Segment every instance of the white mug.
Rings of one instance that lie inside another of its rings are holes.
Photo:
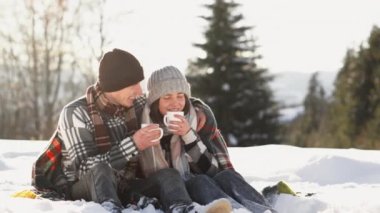
[[[153,129],[149,131],[160,131],[160,135],[159,138],[155,139],[151,141],[152,143],[155,142],[159,141],[163,136],[163,129],[159,127],[157,129]],[[141,128],[144,128],[148,126],[149,125],[151,125],[147,123],[143,123],[142,125],[141,123]]]
[[[180,121],[180,119],[176,118],[175,115],[179,115],[184,116],[184,112],[182,111],[168,111],[165,116],[164,115],[163,121],[166,126],[169,126],[169,122],[172,121]]]

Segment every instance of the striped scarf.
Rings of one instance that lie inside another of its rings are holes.
[[[104,153],[108,151],[111,147],[111,143],[108,131],[100,114],[99,111],[103,111],[111,115],[116,116],[126,116],[126,126],[130,133],[138,129],[137,119],[134,107],[130,107],[127,111],[125,107],[115,105],[110,103],[101,90],[98,82],[88,88],[86,92],[86,98],[89,114],[93,123],[95,132],[94,135],[98,150],[100,153]]]
[[[140,154],[139,162],[141,166],[143,173],[145,177],[149,176],[150,174],[163,168],[168,168],[170,164],[167,161],[164,156],[164,152],[160,144],[143,150]],[[170,152],[171,162],[173,166],[180,174],[182,178],[186,180],[190,175],[189,160],[185,152],[184,145],[179,135],[173,135],[170,140]],[[190,124],[192,129],[197,129],[197,116],[194,108],[191,104],[189,113],[186,117]],[[147,103],[143,110],[142,117],[142,123],[152,123],[152,122],[149,116],[150,110]],[[165,135],[172,134],[166,130],[165,130]]]

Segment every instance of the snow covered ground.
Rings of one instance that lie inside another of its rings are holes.
[[[282,213],[380,213],[380,202],[379,198],[380,192],[380,151],[368,151],[353,149],[331,149],[301,148],[283,145],[267,145],[258,147],[244,148],[230,148],[231,157],[236,169],[242,174],[251,185],[260,190],[266,186],[274,184],[281,180],[287,182],[295,192],[301,192],[299,196],[281,195],[277,198],[275,209]],[[59,201],[37,200],[22,198],[11,198],[10,195],[17,191],[30,188],[31,163],[46,145],[46,141],[28,141],[0,140],[0,212],[70,212],[105,213],[106,211],[99,205],[93,202],[75,201]],[[149,213],[162,212],[154,210],[151,205],[140,212]],[[130,209],[125,209],[123,213],[134,212]],[[304,196],[308,193],[316,193],[310,197]],[[234,210],[235,213],[243,211]]]

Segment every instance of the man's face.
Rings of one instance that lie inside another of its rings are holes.
[[[133,106],[133,103],[136,97],[142,95],[142,90],[139,82],[137,84],[129,86],[117,91],[113,92],[105,92],[105,95],[107,98],[112,104],[119,105],[123,106],[128,108],[129,107]]]
[[[162,115],[164,115],[169,111],[183,111],[186,103],[186,97],[184,93],[174,92],[173,93],[169,93],[165,95],[160,97],[159,102],[159,110]]]

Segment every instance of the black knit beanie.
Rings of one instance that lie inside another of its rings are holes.
[[[143,69],[140,64],[138,60],[131,54],[123,50],[117,49],[113,49],[112,51],[105,53],[103,57],[100,62],[99,71],[99,80],[100,86],[103,92],[112,92],[117,91],[129,86],[136,84],[144,79]]]

